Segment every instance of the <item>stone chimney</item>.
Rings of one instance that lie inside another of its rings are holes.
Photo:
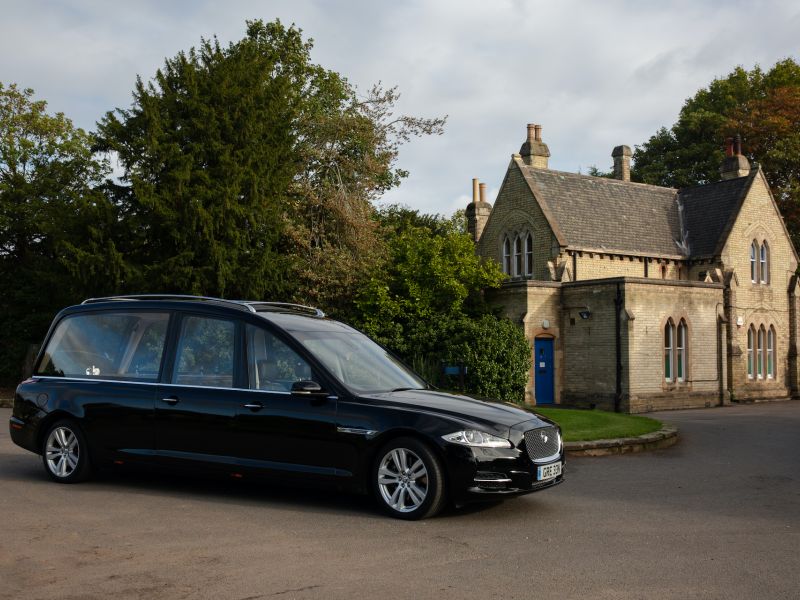
[[[467,230],[475,243],[479,241],[492,209],[492,205],[486,201],[486,184],[480,183],[477,178],[473,178],[473,198],[472,202],[468,204],[465,211],[467,220]]]
[[[725,151],[726,155],[720,168],[721,179],[725,180],[743,177],[749,175],[751,167],[747,158],[742,155],[741,146],[741,136],[737,134],[736,138],[730,137],[726,138]]]
[[[625,145],[621,145],[614,148],[611,155],[614,161],[614,178],[624,181],[630,181],[630,164],[632,152],[629,146]]]
[[[536,168],[548,169],[548,159],[550,155],[548,146],[542,142],[541,135],[542,126],[537,124],[527,124],[527,138],[521,147],[519,153],[522,159],[526,164]]]

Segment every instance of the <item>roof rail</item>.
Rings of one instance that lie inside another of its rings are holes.
[[[133,301],[156,300],[195,301],[233,306],[242,310],[248,311],[254,313],[258,311],[250,303],[242,301],[225,299],[213,297],[186,295],[170,294],[143,294],[141,295],[122,295],[105,297],[91,298],[84,300],[81,304],[88,304],[113,301]]]
[[[256,312],[265,312],[271,310],[278,310],[282,309],[292,311],[309,313],[319,318],[324,318],[326,315],[321,309],[314,307],[303,305],[290,303],[276,302],[266,302],[259,301],[255,302],[247,302],[247,306],[251,307]]]

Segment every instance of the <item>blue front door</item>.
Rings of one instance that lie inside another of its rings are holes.
[[[554,401],[554,362],[553,339],[547,338],[535,339],[534,356],[535,390],[536,405],[547,404],[552,404]]]

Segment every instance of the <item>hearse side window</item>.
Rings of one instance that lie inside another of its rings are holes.
[[[251,389],[289,392],[296,381],[313,380],[312,371],[308,363],[286,344],[270,332],[262,328],[247,324],[246,330],[249,379]]]
[[[182,321],[180,338],[176,355],[176,366],[172,383],[183,385],[230,388],[233,384],[235,336],[235,322],[228,320],[191,316],[185,316]]]
[[[103,379],[147,381],[157,381],[164,347],[169,317],[168,313],[128,312],[122,313],[107,312],[68,316],[59,323],[49,341],[41,362],[36,371],[38,375]]]

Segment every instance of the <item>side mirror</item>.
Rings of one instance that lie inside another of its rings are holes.
[[[318,396],[327,394],[317,382],[308,380],[301,380],[293,383],[291,389],[291,394],[302,395],[313,395]]]

